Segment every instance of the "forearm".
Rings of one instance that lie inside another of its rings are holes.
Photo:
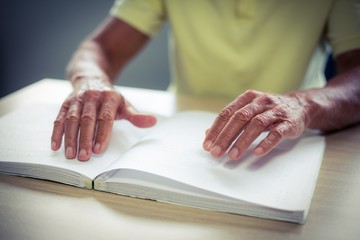
[[[88,40],[83,43],[75,53],[72,58],[67,67],[67,76],[70,81],[74,84],[78,80],[84,78],[97,78],[102,79],[111,83],[115,77],[110,73],[115,71],[109,62],[108,58],[101,47],[96,41]]]
[[[99,78],[108,82],[108,83],[112,83],[118,74],[123,68],[147,42],[149,38],[148,36],[140,32],[125,22],[115,18],[109,18],[87,39],[83,42],[75,53],[67,68],[67,76],[73,83],[80,78]]]
[[[360,66],[347,69],[329,81],[329,83],[323,88],[312,89],[293,92],[289,94],[295,96],[306,106],[307,112],[306,110],[307,127],[313,129],[318,129],[325,132],[337,130],[360,122]]]

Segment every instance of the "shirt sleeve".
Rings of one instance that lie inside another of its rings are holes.
[[[121,19],[134,27],[140,31],[152,37],[158,33],[166,19],[165,8],[162,0],[116,0],[113,5],[110,11],[110,15],[117,18]]]
[[[332,10],[329,17],[328,28],[328,37],[335,57],[342,53],[352,50],[356,49],[360,49],[360,0],[335,0]]]

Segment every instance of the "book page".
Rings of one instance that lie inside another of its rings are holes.
[[[133,145],[145,134],[147,130],[136,128],[126,121],[115,121],[110,143],[109,147],[103,155],[93,155],[90,160],[86,162],[82,162],[76,159],[66,159],[64,155],[64,146],[56,152],[51,151],[51,137],[53,124],[61,105],[35,105],[30,107],[20,109],[13,112],[0,118],[0,165],[23,164],[36,164],[36,166],[50,166],[73,171],[93,179],[99,174],[116,159],[120,157],[125,151]]]
[[[125,154],[110,169],[133,169],[151,173],[209,191],[221,194],[229,197],[280,209],[293,210],[303,210],[309,207],[321,162],[324,149],[324,138],[310,133],[304,134],[301,138],[293,140],[285,140],[271,152],[262,158],[257,157],[251,154],[252,146],[240,160],[233,161],[225,157],[216,160],[201,148],[206,129],[210,127],[216,115],[208,113],[194,112],[185,112],[172,117],[161,124]],[[119,175],[115,174],[112,179],[108,179],[107,182],[121,181],[121,170]],[[255,144],[259,142],[265,135],[261,135]]]

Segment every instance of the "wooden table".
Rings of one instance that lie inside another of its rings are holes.
[[[302,225],[208,211],[138,199],[78,188],[52,182],[4,175],[0,175],[0,239],[112,239],[219,239],[223,240],[238,239],[337,239],[360,239],[360,125],[326,136],[326,149],[312,204],[306,224]],[[225,104],[221,101],[176,97],[170,93],[161,91],[129,88],[122,88],[123,93],[137,108],[168,116],[176,111],[184,109],[202,109],[218,111]],[[61,103],[72,88],[67,81],[45,79],[0,99],[0,116],[20,107],[40,102]]]

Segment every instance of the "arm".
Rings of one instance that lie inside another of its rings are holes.
[[[360,122],[360,48],[359,50],[355,50],[339,55],[336,59],[336,63],[338,74],[332,79],[328,83],[324,88],[299,92],[299,96],[305,98],[308,102],[312,104],[313,109],[312,120],[309,124],[308,128],[319,129],[325,132],[337,130]]]
[[[115,119],[127,119],[135,125],[139,127],[149,127],[155,124],[156,120],[154,116],[137,113],[125,99],[114,89],[112,84],[116,76],[133,56],[147,43],[149,37],[122,21],[118,19],[110,17],[87,39],[83,42],[74,55],[68,66],[67,71],[68,77],[73,86],[73,91],[64,102],[54,123],[53,133],[51,139],[52,143],[51,146],[54,151],[60,148],[62,141],[62,137],[64,134],[65,156],[70,159],[74,158],[78,155],[78,159],[84,161],[88,160],[93,152],[98,154],[103,152],[107,146],[110,138],[113,123]]]
[[[265,130],[269,130],[269,134],[256,146],[253,152],[259,156],[264,155],[270,151],[281,141],[286,138],[295,138],[302,134],[306,128],[319,129],[326,132],[340,129],[360,122],[360,50],[356,50],[339,55],[336,60],[339,74],[323,88],[319,88],[295,91],[284,95],[277,95],[259,92],[251,90],[244,93],[223,109],[211,127],[207,132],[204,141],[203,146],[205,150],[210,152],[215,157],[220,157],[229,149],[228,156],[232,159],[238,159],[246,150],[255,139]],[[229,150],[232,143],[234,144]]]
[[[118,73],[137,52],[148,42],[149,38],[148,36],[140,32],[123,21],[113,17],[109,17],[89,38],[84,41],[74,55],[68,66],[67,73],[68,73],[68,77],[74,85],[77,79],[78,78],[92,76],[103,78],[106,81],[113,82]]]

